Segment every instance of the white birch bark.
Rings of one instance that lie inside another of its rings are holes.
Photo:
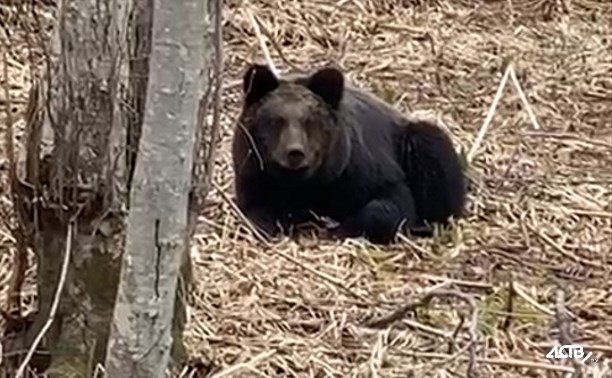
[[[211,32],[212,24],[207,2],[212,0],[193,0],[173,1],[155,0],[149,79],[144,120],[131,191],[125,250],[123,258],[121,275],[105,366],[109,377],[154,378],[163,377],[168,364],[172,340],[171,333],[178,275],[183,255],[187,253],[188,211],[188,197],[192,182],[193,147],[196,133],[199,102],[209,81],[206,72],[207,56],[212,50],[206,35]]]

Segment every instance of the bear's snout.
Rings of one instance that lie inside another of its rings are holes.
[[[310,157],[307,150],[306,146],[299,144],[292,144],[280,150],[277,155],[276,162],[283,168],[287,170],[297,171],[300,170],[307,170],[310,166]]]
[[[290,125],[281,132],[274,154],[274,159],[282,168],[289,170],[302,170],[310,167],[312,159],[312,152],[309,143],[308,136],[301,126],[297,125]]]
[[[299,145],[290,147],[286,153],[286,158],[289,168],[297,169],[301,168],[304,162],[306,157],[303,146]]]

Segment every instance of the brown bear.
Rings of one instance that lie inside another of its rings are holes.
[[[312,73],[279,78],[266,65],[250,64],[243,77],[243,105],[234,134],[232,150],[237,205],[259,229],[271,235],[276,235],[299,223],[314,220],[313,215],[334,219],[338,224],[330,231],[339,237],[365,237],[372,242],[384,244],[392,241],[402,225],[410,232],[426,235],[431,233],[433,223],[447,224],[450,217],[462,217],[466,193],[466,185],[459,158],[448,135],[440,128],[426,121],[409,119],[388,104],[361,89],[346,84],[343,73],[335,67],[324,67]]]

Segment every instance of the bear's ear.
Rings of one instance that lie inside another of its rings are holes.
[[[243,93],[244,91],[246,105],[251,105],[278,87],[279,83],[278,79],[268,66],[259,64],[251,64],[246,71],[243,77]]]
[[[344,88],[344,77],[341,71],[333,67],[325,67],[314,73],[310,78],[307,86],[311,91],[319,96],[334,109],[337,109],[342,99]]]

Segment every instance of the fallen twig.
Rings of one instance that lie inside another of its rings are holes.
[[[269,66],[270,70],[274,73],[275,76],[279,76],[280,74],[273,61],[262,34],[258,24],[251,10],[250,4],[247,0],[247,7],[244,9],[251,23],[259,43],[265,57],[266,61]]]
[[[601,264],[588,260],[587,260],[567,251],[561,246],[545,234],[531,225],[526,223],[526,227],[543,241],[564,256],[574,261],[583,265],[595,268],[600,268]]]
[[[495,113],[498,104],[501,99],[503,91],[505,87],[511,71],[512,69],[512,64],[510,63],[507,68],[501,80],[494,98],[492,102],[486,117],[472,146],[467,155],[466,158],[469,164],[471,162],[475,155],[482,142]]]
[[[229,205],[245,226],[246,225],[256,238],[260,242],[266,246],[269,250],[303,269],[328,282],[340,288],[355,298],[359,299],[365,303],[372,305],[377,305],[374,302],[356,293],[350,289],[343,283],[339,281],[335,278],[314,269],[300,262],[291,256],[275,248],[267,241],[265,236],[258,230],[242,212],[238,207],[217,184],[213,183],[213,185],[217,190],[220,195]]]
[[[524,106],[533,125],[534,129],[538,130],[541,128],[538,122],[534,112],[517,78],[515,70],[511,68],[510,73],[510,77],[518,93],[520,99]]]
[[[558,289],[556,293],[556,316],[557,326],[559,330],[559,338],[562,345],[573,345],[572,340],[570,326],[570,319],[567,312],[565,305],[565,294],[562,289]],[[571,362],[575,370],[572,378],[583,378],[583,373],[580,365],[576,359],[570,358]]]
[[[426,293],[419,299],[410,302],[388,315],[367,321],[362,326],[373,328],[384,328],[403,318],[409,313],[420,307],[426,307],[435,297],[455,297],[467,303],[470,308],[471,314],[471,321],[469,329],[469,342],[468,347],[463,349],[468,350],[470,355],[466,374],[469,378],[473,376],[472,372],[476,361],[476,349],[478,317],[478,310],[473,298],[461,292],[450,290],[434,290]],[[459,332],[455,331],[455,335]]]
[[[527,368],[573,373],[575,371],[572,367],[553,365],[544,363],[515,359],[485,358],[476,357],[475,362],[482,364],[490,365],[509,366]],[[420,358],[432,358],[449,360],[455,356],[449,354],[422,352],[400,351],[399,354],[401,355]],[[470,358],[466,356],[460,356],[455,358],[455,359],[464,361]]]
[[[30,348],[25,358],[22,362],[14,378],[22,378],[28,365],[38,346],[53,323],[56,314],[59,306],[61,296],[65,283],[72,250],[72,245],[74,221],[73,221],[68,224],[66,239],[66,246],[62,266],[58,283],[49,314],[48,319],[41,329]]]

